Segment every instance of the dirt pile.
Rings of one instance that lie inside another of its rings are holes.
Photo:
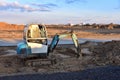
[[[85,55],[84,54],[82,58],[76,58],[74,54],[75,54],[75,47],[74,49],[73,45],[67,45],[65,46],[69,46],[69,48],[64,47],[65,45],[64,45],[61,47],[57,47],[54,52],[54,56],[56,57],[57,61],[57,63],[53,65],[47,66],[30,66],[24,65],[23,61],[17,57],[15,56],[5,56],[2,54],[1,54],[0,59],[0,74],[4,74],[21,73],[33,73],[37,72],[42,73],[50,73],[63,72],[78,71],[87,69],[94,68],[107,65],[120,65],[120,41],[115,41],[107,42],[101,43],[103,42],[89,42],[89,41],[81,45],[81,47]],[[0,53],[3,53],[8,48],[3,48]],[[5,54],[7,54],[6,52]],[[14,48],[13,49],[14,51]]]
[[[23,33],[24,25],[10,24],[4,22],[0,22],[0,38],[22,38],[23,34],[22,31]]]
[[[0,30],[23,30],[24,29],[24,25],[11,24],[9,24],[4,22],[0,22]]]
[[[108,64],[116,65],[120,65],[120,41],[114,41],[110,42],[107,42],[99,44],[95,47],[93,48],[95,49],[92,49],[93,54],[94,58],[93,58],[96,63],[105,65]]]

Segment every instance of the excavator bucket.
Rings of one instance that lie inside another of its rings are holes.
[[[76,35],[73,33],[72,33],[71,37],[72,35],[72,39],[76,48],[77,52],[77,57],[82,57],[82,54],[80,53],[81,51],[80,52],[81,48],[80,50],[80,45]]]

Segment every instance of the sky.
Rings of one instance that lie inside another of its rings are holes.
[[[120,0],[0,0],[0,22],[5,22],[15,24],[24,24],[35,23],[52,24],[64,24],[71,23],[75,24],[86,23],[104,23],[102,24],[115,23],[120,24]]]

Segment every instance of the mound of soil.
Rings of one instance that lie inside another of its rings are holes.
[[[49,73],[64,72],[79,71],[94,68],[109,65],[120,65],[120,41],[110,41],[112,42],[108,42],[102,43],[103,42],[98,43],[92,42],[87,42],[83,44],[81,44],[81,49],[88,50],[84,52],[91,52],[88,54],[82,56],[84,57],[80,58],[77,58],[74,56],[75,52],[75,48],[71,47],[73,46],[68,45],[69,48],[65,48],[64,45],[61,47],[56,48],[54,52],[54,57],[56,57],[57,61],[57,63],[53,65],[47,66],[28,66],[24,65],[22,61],[16,56],[4,56],[1,53],[0,60],[0,74],[4,74],[23,73],[37,73],[35,72],[42,73]],[[6,48],[5,48],[1,50],[3,50],[3,51],[8,49]],[[2,53],[2,51],[0,52]],[[13,49],[14,51],[14,48]]]
[[[113,42],[108,42],[102,43],[98,45],[95,47],[93,48],[95,49],[92,49],[93,54],[95,58],[95,61],[98,63],[109,64],[120,65],[120,41],[111,41]]]

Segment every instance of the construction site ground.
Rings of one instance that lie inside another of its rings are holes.
[[[76,52],[73,44],[59,44],[56,49],[55,49],[53,53],[50,54],[50,56],[54,56],[56,59],[56,64],[50,65],[31,65],[33,66],[25,65],[23,62],[16,54],[16,46],[1,46],[0,49],[0,75],[3,76],[8,75],[25,74],[42,73],[49,73],[66,72],[81,71],[83,70],[96,68],[106,66],[112,66],[114,65],[119,66],[120,64],[120,32],[117,31],[117,33],[113,33],[109,32],[109,34],[107,29],[107,35],[106,33],[86,31],[76,31],[75,33],[77,34],[78,38],[86,39],[87,40],[83,43],[80,43],[81,47],[81,52],[83,55],[82,57],[76,58],[75,53],[76,55]],[[61,31],[61,30],[53,29],[48,29],[48,35],[50,32],[52,37],[55,33],[61,32]],[[11,39],[0,39],[3,40],[9,41]],[[94,39],[90,41],[89,39]],[[63,29],[62,32],[65,32],[64,31]],[[99,40],[101,41],[96,41]],[[54,30],[54,34],[53,32]]]

